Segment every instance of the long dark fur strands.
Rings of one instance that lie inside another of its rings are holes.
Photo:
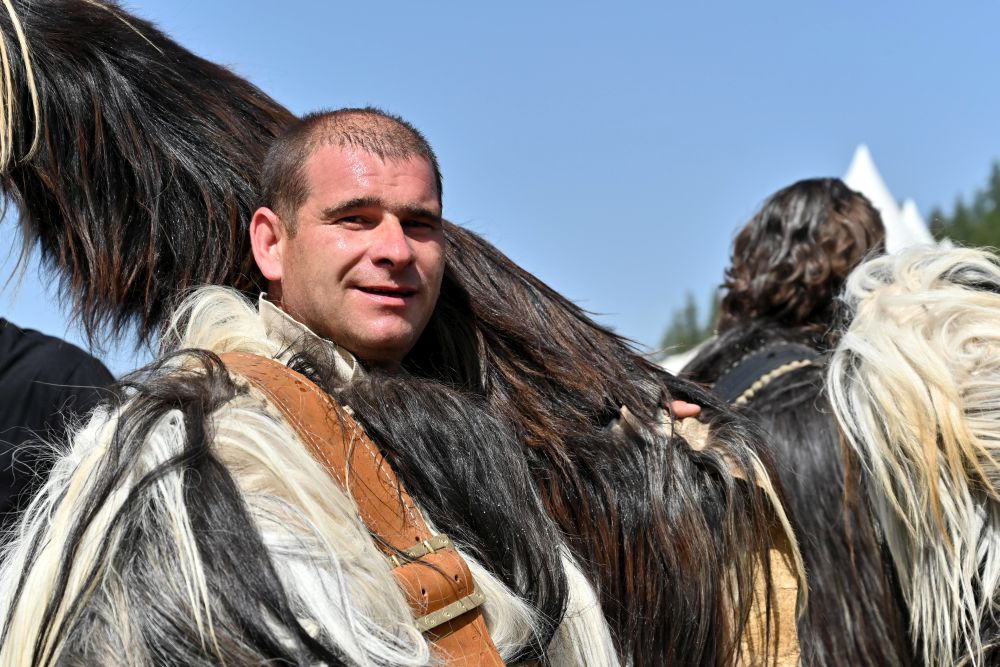
[[[448,225],[449,263],[439,308],[407,366],[414,373],[482,395],[497,419],[512,426],[544,502],[586,573],[594,580],[622,656],[633,664],[729,664],[735,659],[757,579],[765,577],[773,524],[784,516],[779,493],[770,487],[770,464],[756,428],[702,391],[651,366],[621,340],[472,233]],[[18,119],[13,132],[16,158],[27,155],[34,129],[25,72],[32,71],[38,84],[43,133],[33,158],[8,165],[3,185],[23,209],[26,240],[39,243],[70,286],[85,326],[93,333],[106,321],[118,332],[133,320],[147,339],[162,321],[177,292],[201,284],[227,284],[244,290],[255,283],[246,230],[255,202],[256,159],[290,115],[249,84],[191,54],[116,6],[83,0],[47,0],[15,3],[33,59],[30,71],[18,60],[13,66]],[[665,402],[673,396],[701,403],[713,426],[707,447],[698,451],[672,432],[671,420],[660,423]],[[542,610],[558,608],[555,578],[532,598]],[[631,428],[613,428],[624,405],[637,421]],[[18,43],[9,19],[1,26],[9,44]],[[477,549],[503,549],[503,544],[472,543]]]
[[[697,387],[663,372],[635,353],[627,342],[591,321],[584,312],[512,262],[486,241],[456,226],[448,226],[449,261],[438,313],[447,323],[435,318],[408,361],[415,371],[473,388],[485,395],[492,406],[515,422],[549,510],[569,536],[577,557],[594,579],[623,657],[635,664],[724,664],[732,659],[739,638],[725,628],[740,628],[750,610],[727,599],[726,585],[749,591],[754,571],[770,544],[771,516],[753,482],[765,471],[754,466],[759,433],[747,421],[737,419],[714,399]],[[698,453],[681,438],[656,428],[664,405],[672,396],[698,402],[711,417],[714,446]],[[608,428],[623,405],[640,418],[644,428],[617,433]],[[733,471],[751,482],[733,479]]]
[[[859,476],[858,461],[841,446],[840,434],[823,389],[825,367],[822,357],[811,365],[788,373],[763,386],[741,410],[765,430],[784,489],[795,509],[796,532],[809,579],[810,599],[798,624],[803,666],[866,665],[875,666],[916,664],[907,634],[906,614],[890,561],[885,557]],[[685,369],[685,377],[711,384],[743,357],[773,343],[786,342],[820,347],[817,335],[787,329],[770,322],[755,322],[731,330],[708,343]]]
[[[25,248],[37,242],[45,261],[62,276],[63,290],[93,341],[101,341],[101,332],[119,337],[134,323],[142,340],[148,338],[169,313],[181,289],[198,284],[225,284],[253,292],[262,286],[250,252],[248,225],[253,208],[256,170],[266,154],[268,140],[292,120],[294,116],[247,81],[181,47],[149,23],[108,2],[78,0],[12,1],[28,49],[18,49],[17,28],[8,12],[0,10],[0,27],[9,59],[1,65],[13,83],[13,97],[0,99],[16,120],[11,136],[1,137],[0,186],[19,208]]]

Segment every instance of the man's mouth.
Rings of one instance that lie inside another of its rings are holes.
[[[398,286],[358,286],[359,290],[368,294],[379,296],[402,298],[410,297],[417,293],[417,289],[413,288]]]

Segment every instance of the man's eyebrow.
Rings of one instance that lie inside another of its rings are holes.
[[[361,208],[385,207],[385,202],[381,198],[375,197],[360,197],[336,203],[324,209],[320,214],[320,218],[324,220],[331,220],[343,213],[349,210]]]
[[[366,208],[382,208],[392,211],[402,217],[440,221],[442,217],[440,213],[421,206],[403,205],[393,205],[378,197],[361,197],[337,203],[323,210],[320,215],[321,220],[331,220],[350,210]]]
[[[441,222],[442,218],[441,214],[426,208],[418,206],[403,206],[395,209],[395,212],[405,219],[418,220],[432,222]]]

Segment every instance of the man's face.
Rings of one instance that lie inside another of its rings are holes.
[[[282,238],[280,290],[281,306],[296,319],[365,360],[380,365],[397,366],[413,346],[430,318],[438,297],[444,269],[444,245],[440,199],[431,165],[421,157],[386,162],[360,149],[329,146],[317,148],[304,167],[310,195],[297,214],[295,236]]]

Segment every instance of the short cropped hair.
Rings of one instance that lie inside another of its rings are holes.
[[[801,180],[773,194],[735,238],[730,267],[726,270],[719,326],[720,332],[751,320],[769,320],[783,326],[819,333],[825,333],[835,322],[835,299],[849,273],[868,255],[884,253],[885,231],[880,214],[863,195],[850,189],[838,178]]]
[[[296,214],[309,196],[305,165],[316,149],[325,146],[351,147],[360,149],[383,160],[402,160],[413,157],[423,158],[432,166],[439,202],[442,197],[442,179],[436,155],[423,135],[404,119],[375,107],[365,107],[316,112],[306,115],[290,126],[272,142],[263,165],[260,184],[262,204],[275,211],[291,234],[295,234]]]

